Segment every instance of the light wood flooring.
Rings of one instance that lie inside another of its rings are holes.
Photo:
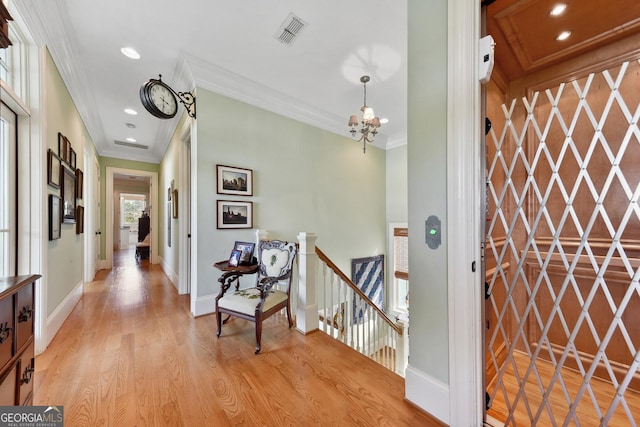
[[[115,253],[114,270],[99,272],[95,281],[85,285],[84,295],[45,352],[36,358],[34,405],[64,405],[65,426],[385,426],[436,426],[441,425],[404,400],[404,379],[320,332],[304,335],[287,327],[285,316],[274,316],[264,322],[261,355],[254,355],[254,329],[252,323],[234,318],[223,328],[221,337],[216,339],[214,314],[193,318],[189,311],[189,296],[180,296],[158,265],[149,265],[148,261],[136,262],[132,250]],[[211,281],[217,280],[212,266]]]
[[[512,419],[505,424],[512,426],[530,426],[541,404],[542,395],[533,374],[525,386],[526,400],[529,406],[531,415],[527,410],[524,398],[519,398]],[[569,411],[567,400],[560,383],[556,381],[549,398],[549,405],[542,413],[535,425],[540,426],[564,425],[564,421]],[[606,425],[610,427],[619,427],[634,426],[640,424],[640,394],[629,389],[624,393],[624,398],[629,408],[632,421],[622,405],[618,405],[612,418]],[[573,426],[600,426],[600,419],[590,396],[586,391],[576,409],[577,424],[574,418],[566,425]],[[602,416],[606,414],[615,396],[615,392],[612,383],[595,378],[591,378],[590,385]],[[562,372],[562,377],[569,396],[574,399],[582,383],[582,377],[578,372],[565,368]],[[489,415],[503,422],[507,421],[508,411],[503,392],[500,388],[492,403],[492,408],[488,411]],[[509,401],[513,403],[519,390],[519,386],[512,365],[509,365],[503,377],[504,389],[509,397]],[[536,366],[540,375],[541,383],[546,385],[550,384],[554,371],[554,367],[549,361],[539,360]],[[519,352],[514,352],[514,357],[519,375],[524,376],[529,364],[529,358],[526,354]],[[491,394],[497,385],[490,383],[488,389]],[[554,419],[550,417],[549,412],[553,414]]]

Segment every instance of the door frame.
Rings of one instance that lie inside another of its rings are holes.
[[[149,202],[151,227],[151,246],[150,261],[153,265],[158,263],[158,208],[158,173],[139,170],[109,167],[106,167],[106,195],[105,199],[106,225],[106,261],[108,270],[113,267],[113,241],[114,219],[114,202],[113,198],[114,186],[114,174],[123,174],[150,177],[151,183],[149,194],[150,198]]]
[[[484,190],[480,168],[481,147],[482,141],[480,84],[478,70],[481,14],[479,1],[449,0],[448,5],[447,159],[448,261],[449,365],[449,425],[482,425],[484,409],[484,392],[482,384],[482,325],[481,321],[483,296],[480,289],[484,282],[481,276],[481,206]]]

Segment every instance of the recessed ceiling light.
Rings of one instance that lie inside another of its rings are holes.
[[[136,139],[131,137],[129,137],[125,139],[127,140],[125,141],[130,142],[136,142]]]
[[[126,111],[124,112],[130,115],[136,115],[138,114],[137,111],[131,108],[127,108],[123,111]]]
[[[561,41],[563,41],[569,38],[571,34],[571,32],[569,31],[562,31],[556,38],[556,40]]]
[[[128,128],[136,128],[136,125],[132,123],[125,123]]]
[[[120,49],[122,53],[123,54],[129,58],[134,59],[140,59],[140,55],[134,48],[130,47],[124,47]]]
[[[381,124],[385,124],[389,122],[389,119],[387,118],[381,118],[380,121]]]
[[[565,12],[567,5],[563,3],[559,3],[554,6],[550,13],[551,16],[559,16]]]

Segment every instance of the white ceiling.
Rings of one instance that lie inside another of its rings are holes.
[[[231,1],[209,0],[121,0],[99,1],[75,0],[22,0],[15,5],[32,29],[38,42],[46,43],[100,155],[154,162],[161,160],[178,118],[167,121],[156,118],[144,109],[139,100],[139,88],[144,82],[159,75],[176,91],[189,91],[196,85],[348,137],[348,115],[359,113],[363,95],[360,77],[366,74],[372,76],[367,88],[367,102],[379,116],[389,118],[389,123],[382,126],[376,142],[380,147],[401,145],[406,142],[407,48],[407,0],[389,2],[381,0],[287,0],[275,1],[253,0]],[[308,24],[290,47],[281,43],[273,37],[291,12]],[[149,150],[144,150],[114,145],[114,140],[124,140],[128,137],[136,138],[137,144],[149,145]],[[119,53],[124,45],[135,48],[143,56],[135,62]],[[129,116],[122,111],[128,107],[136,109],[138,116]],[[135,123],[136,129],[127,128],[126,123]],[[198,116],[199,121],[216,118]]]

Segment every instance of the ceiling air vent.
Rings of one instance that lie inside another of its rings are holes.
[[[114,140],[114,144],[119,145],[125,146],[133,148],[144,149],[148,149],[149,147],[145,145],[127,142],[125,141]]]
[[[291,45],[295,40],[302,30],[306,27],[307,23],[292,13],[291,12],[282,24],[274,36],[277,40],[286,45]]]

